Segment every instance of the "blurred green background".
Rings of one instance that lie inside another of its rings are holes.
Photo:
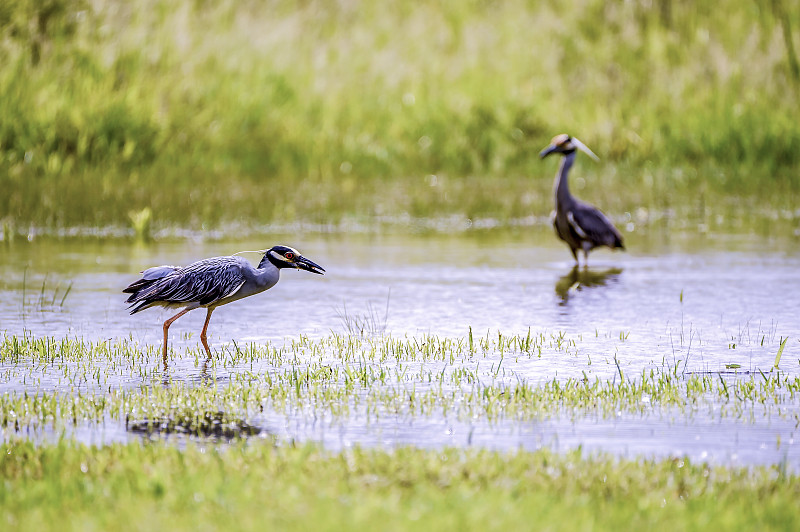
[[[796,205],[800,190],[800,67],[800,5],[790,0],[649,1],[609,2],[603,0],[523,1],[315,1],[153,0],[136,2],[73,0],[6,0],[0,4],[0,217],[6,227],[129,226],[132,214],[150,208],[154,225],[196,228],[295,222],[334,224],[342,221],[460,216],[508,221],[549,214],[554,160],[540,161],[537,154],[557,132],[575,135],[602,157],[599,164],[582,157],[573,172],[573,190],[615,217],[630,212],[724,215],[728,219],[745,219],[759,213],[800,218]]]

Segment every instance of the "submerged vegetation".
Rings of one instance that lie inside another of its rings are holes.
[[[0,215],[8,231],[28,226],[133,225],[146,237],[151,218],[156,227],[173,224],[209,227],[229,221],[334,223],[348,217],[440,216],[493,217],[502,221],[549,212],[551,168],[535,156],[554,134],[564,131],[580,136],[605,162],[580,165],[587,193],[613,215],[636,210],[741,216],[742,203],[770,198],[770,208],[794,210],[799,186],[800,122],[796,50],[800,12],[783,0],[729,0],[706,6],[690,2],[609,3],[598,0],[568,0],[557,5],[523,2],[305,2],[165,1],[22,0],[3,4],[0,15]]]
[[[192,351],[195,377],[161,372],[157,347],[141,347],[129,341],[94,343],[67,339],[6,337],[0,346],[0,378],[8,384],[0,397],[0,427],[11,433],[41,434],[83,426],[123,425],[141,432],[232,435],[239,426],[257,432],[265,412],[310,421],[320,419],[360,419],[376,423],[389,418],[412,416],[485,423],[499,423],[563,417],[578,419],[590,416],[610,417],[672,413],[748,420],[754,412],[800,422],[800,377],[768,369],[687,372],[683,366],[655,366],[629,371],[615,359],[603,365],[577,355],[579,343],[563,334],[477,337],[462,338],[407,338],[346,336],[334,335],[317,340],[301,337],[282,346],[233,345],[206,362],[202,351]],[[581,378],[551,377],[546,365],[553,356],[573,358]],[[515,365],[542,363],[541,378],[521,377],[514,369]]]
[[[338,529],[355,528],[406,529],[422,521],[427,529],[506,529],[536,521],[551,523],[553,529],[641,527],[670,524],[688,528],[704,528],[710,520],[727,528],[792,529],[800,517],[797,510],[798,478],[783,431],[770,432],[771,446],[785,457],[773,467],[721,467],[681,457],[619,459],[583,452],[513,451],[472,448],[472,428],[495,431],[543,420],[642,420],[673,416],[731,422],[744,426],[767,419],[771,428],[800,425],[800,377],[766,368],[692,372],[679,362],[634,368],[617,360],[588,360],[582,351],[592,339],[558,333],[476,335],[470,330],[465,337],[404,337],[364,334],[289,339],[282,345],[231,344],[217,351],[210,362],[200,348],[169,357],[172,367],[162,371],[159,348],[127,340],[90,342],[78,339],[5,335],[0,343],[0,479],[0,516],[8,530],[84,529],[88,528],[147,529],[167,523],[174,529],[222,528],[236,515],[236,528]],[[346,444],[338,450],[304,442],[349,426],[362,433],[408,423],[419,437],[432,420],[470,432],[459,448],[355,447]],[[581,377],[552,377],[552,364],[582,366]],[[515,370],[526,364],[527,379]],[[628,342],[628,335],[620,331],[619,342]]]
[[[126,530],[169,526],[177,530],[228,527],[233,515],[238,529],[263,529],[266,524],[288,529],[406,529],[423,522],[426,529],[504,530],[540,521],[555,529],[673,526],[703,529],[710,521],[731,529],[794,529],[800,517],[795,502],[800,490],[794,465],[785,460],[771,467],[721,467],[683,457],[622,459],[576,451],[556,454],[549,450],[507,452],[471,446],[471,435],[462,448],[350,447],[334,451],[282,432],[280,426],[331,426],[349,422],[365,428],[414,420],[417,433],[431,419],[499,427],[550,417],[636,419],[675,413],[752,423],[755,412],[774,423],[799,423],[800,378],[777,371],[688,373],[680,366],[653,367],[630,375],[615,359],[608,374],[593,373],[591,361],[580,379],[543,377],[538,383],[519,378],[512,368],[518,364],[577,357],[583,340],[562,334],[472,335],[461,338],[332,335],[318,340],[301,337],[279,346],[231,345],[206,363],[201,349],[188,352],[189,368],[161,371],[159,349],[126,341],[113,342],[5,336],[0,344],[0,378],[5,384],[0,400],[0,516],[8,530],[112,528]],[[87,433],[98,446],[83,446]]]
[[[5,336],[0,347],[0,378],[9,385],[0,397],[0,515],[9,530],[112,528],[124,530],[168,526],[177,530],[228,527],[233,515],[238,529],[263,529],[266,524],[285,529],[408,529],[424,522],[426,529],[505,530],[538,522],[557,529],[674,526],[702,530],[711,521],[727,529],[795,529],[800,518],[796,503],[800,487],[794,463],[786,460],[771,467],[721,467],[681,457],[630,460],[577,451],[557,454],[549,450],[509,452],[476,448],[350,447],[334,450],[280,433],[282,425],[332,425],[349,419],[361,427],[413,419],[418,433],[426,419],[467,420],[472,426],[490,422],[494,427],[553,416],[579,418],[632,416],[637,419],[667,413],[721,416],[747,425],[755,415],[799,424],[800,379],[776,371],[687,373],[677,367],[655,368],[628,376],[616,360],[610,378],[556,379],[545,377],[538,383],[522,381],[514,376],[513,363],[574,356],[582,341],[560,334],[474,336],[459,338],[401,338],[334,335],[316,340],[302,337],[280,346],[232,345],[206,366],[200,349],[183,356],[195,357],[192,369],[161,373],[158,349],[133,343]],[[75,432],[92,431],[103,445],[91,448],[75,442]]]

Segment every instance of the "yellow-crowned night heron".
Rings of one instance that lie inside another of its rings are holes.
[[[163,359],[166,368],[168,336],[168,329],[173,322],[188,312],[197,308],[207,308],[207,314],[200,338],[209,358],[211,354],[207,341],[206,334],[212,312],[217,307],[264,291],[272,287],[278,282],[281,268],[292,268],[304,270],[322,275],[325,270],[290,247],[278,245],[267,250],[256,269],[243,257],[227,256],[204,259],[183,267],[165,265],[150,268],[142,272],[142,278],[125,288],[122,292],[133,294],[125,301],[130,304],[132,314],[153,306],[172,308],[185,307],[178,313],[163,323]]]
[[[550,145],[540,152],[540,157],[544,158],[553,153],[558,153],[564,155],[554,181],[555,209],[551,217],[557,236],[568,244],[577,264],[579,262],[577,251],[582,249],[585,259],[583,264],[588,264],[588,254],[594,247],[607,246],[612,249],[619,248],[624,249],[622,236],[612,223],[600,210],[589,204],[578,200],[571,195],[568,185],[568,173],[574,162],[577,150],[581,150],[595,160],[600,160],[590,149],[577,139],[566,134],[560,134],[553,138]]]

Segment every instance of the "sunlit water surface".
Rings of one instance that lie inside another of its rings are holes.
[[[290,244],[327,269],[325,277],[294,271],[284,272],[280,283],[270,291],[218,309],[211,322],[210,342],[216,350],[236,343],[279,344],[303,334],[313,338],[351,331],[354,324],[367,324],[368,332],[402,337],[431,335],[464,338],[471,328],[475,335],[562,333],[577,340],[573,355],[526,358],[505,365],[506,378],[542,382],[555,378],[614,378],[620,369],[632,376],[646,368],[683,367],[683,371],[719,372],[735,366],[744,373],[770,370],[782,339],[789,336],[779,368],[790,376],[800,371],[800,243],[797,238],[686,234],[670,238],[628,236],[629,253],[595,252],[588,269],[573,269],[570,253],[544,229],[524,233],[457,236],[409,236],[275,235],[256,241],[175,241],[146,244],[118,241],[36,239],[7,245],[0,253],[0,333],[105,340],[126,339],[159,347],[162,323],[173,311],[149,310],[130,317],[121,291],[142,269],[159,264],[185,264],[204,257],[261,249],[279,243]],[[800,450],[795,442],[800,404],[789,404],[781,417],[752,414],[736,420],[707,410],[690,415],[662,410],[648,414],[587,417],[560,416],[537,422],[470,422],[442,417],[381,416],[377,423],[356,413],[344,419],[310,419],[301,413],[267,412],[250,421],[283,439],[320,441],[333,449],[355,445],[485,446],[492,448],[548,448],[611,452],[624,456],[681,456],[727,464],[787,463],[792,469],[800,469]],[[169,372],[169,378],[197,382],[199,370],[193,356],[180,357],[188,349],[197,349],[205,311],[197,310],[178,320],[171,328],[171,346],[177,354]],[[97,443],[138,437],[114,423],[98,427],[78,427],[73,434],[83,441]],[[0,383],[0,391],[58,391],[59,383],[43,381],[36,386],[15,379]],[[109,381],[121,387],[141,386],[143,382],[127,373]],[[216,373],[220,378],[241,368],[220,367]],[[259,255],[246,255],[256,263]]]

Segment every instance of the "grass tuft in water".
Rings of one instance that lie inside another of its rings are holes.
[[[152,239],[152,211],[149,207],[145,207],[137,211],[130,211],[128,215],[137,239],[146,241]]]
[[[302,336],[281,346],[233,345],[207,364],[203,350],[189,351],[196,367],[188,372],[162,373],[158,346],[139,346],[133,342],[87,342],[81,340],[6,336],[0,344],[0,376],[5,384],[0,399],[0,427],[38,437],[88,425],[106,424],[165,427],[164,431],[202,433],[219,422],[233,426],[260,426],[265,413],[293,417],[302,422],[315,423],[317,419],[381,421],[409,416],[475,423],[506,424],[551,418],[579,419],[631,415],[708,415],[750,422],[757,408],[760,417],[800,420],[800,412],[794,406],[800,394],[800,377],[779,372],[753,371],[680,372],[676,367],[646,367],[637,372],[625,372],[618,357],[605,364],[584,361],[578,350],[581,344],[563,334],[529,334],[475,337],[471,347],[468,338],[416,337],[401,338],[333,335],[315,340]],[[576,376],[552,377],[547,364],[569,356],[582,365]],[[530,365],[542,364],[543,373],[531,372]],[[520,363],[529,367],[525,374],[515,370]]]
[[[780,342],[780,346],[776,354],[775,363],[774,361],[773,370],[778,370],[780,362],[784,349],[789,337],[787,336],[786,338],[782,338]]]
[[[356,315],[348,312],[344,303],[341,311],[337,310],[337,315],[342,323],[347,334],[353,336],[370,336],[381,335],[386,332],[389,312],[389,307],[391,291],[387,294],[386,305],[382,314],[376,309],[372,302],[368,302],[366,312],[360,315]]]

